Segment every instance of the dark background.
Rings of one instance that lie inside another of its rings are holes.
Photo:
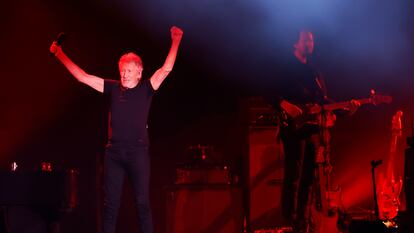
[[[1,87],[0,94],[0,166],[7,170],[11,162],[16,161],[23,170],[37,169],[41,161],[50,161],[58,168],[77,168],[80,172],[80,207],[66,219],[63,232],[94,232],[97,204],[96,167],[106,142],[107,106],[104,98],[92,89],[76,82],[64,68],[48,51],[50,45],[60,31],[68,35],[63,47],[67,54],[87,72],[106,78],[118,79],[117,61],[124,52],[133,51],[139,54],[144,62],[144,77],[148,77],[163,64],[170,45],[169,27],[176,24],[185,31],[177,60],[173,71],[154,98],[149,120],[152,157],[152,199],[155,221],[160,230],[163,226],[163,187],[173,182],[175,163],[184,161],[187,146],[199,144],[215,146],[216,159],[237,168],[243,159],[239,138],[239,104],[241,99],[254,95],[260,95],[262,90],[286,78],[273,75],[274,68],[288,57],[300,28],[308,28],[315,33],[315,52],[313,60],[326,77],[330,96],[337,100],[367,97],[372,87],[379,93],[392,95],[395,99],[391,105],[364,106],[353,116],[339,119],[333,131],[333,157],[335,169],[335,181],[342,186],[345,206],[349,208],[372,208],[372,198],[369,161],[385,158],[389,149],[391,116],[399,109],[404,111],[404,134],[400,143],[397,164],[401,169],[405,137],[410,134],[413,93],[414,30],[412,26],[414,9],[412,1],[328,1],[324,0],[304,1],[189,1],[143,0],[139,1],[117,0],[51,1],[19,0],[2,3],[0,14]],[[126,208],[133,199],[127,194],[120,216],[120,233],[134,224],[132,208]]]

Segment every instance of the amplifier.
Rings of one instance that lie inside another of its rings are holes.
[[[230,172],[226,166],[222,167],[202,168],[176,168],[176,177],[175,184],[231,184],[232,182]]]
[[[243,207],[242,188],[229,185],[224,185],[220,184],[216,185],[209,184],[205,185],[194,185],[175,185],[166,187],[166,225],[166,233],[239,233],[243,232]]]

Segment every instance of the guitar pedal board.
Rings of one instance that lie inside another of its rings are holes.
[[[202,168],[176,168],[176,177],[175,184],[228,184],[228,185],[233,183],[232,177],[228,168],[226,166],[222,167]]]
[[[276,228],[271,228],[257,229],[252,232],[254,233],[289,233],[293,232],[293,228],[291,227],[274,227]]]

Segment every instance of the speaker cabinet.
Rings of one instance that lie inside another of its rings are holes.
[[[405,154],[405,168],[404,183],[406,202],[406,209],[410,214],[414,214],[414,148],[410,147],[406,149]]]
[[[277,141],[277,127],[273,126],[262,126],[249,127],[248,140],[248,177],[247,181],[248,211],[248,217],[251,230],[269,227],[282,226],[281,197],[281,193],[284,169],[283,145]]]
[[[167,233],[188,233],[192,232],[203,233],[238,233],[242,232],[243,224],[242,197],[242,192],[240,188],[234,187],[227,185],[176,185],[167,188],[166,221]]]
[[[387,229],[384,224],[380,221],[375,221],[357,220],[353,220],[350,225],[349,228],[349,233],[381,233],[392,232],[391,230],[387,230]]]

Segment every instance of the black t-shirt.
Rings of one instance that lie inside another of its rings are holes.
[[[318,73],[311,65],[302,63],[295,58],[291,58],[293,59],[287,63],[283,69],[284,71],[283,77],[281,79],[281,84],[279,89],[279,93],[282,99],[284,99],[294,104],[301,106],[308,103],[317,103],[322,104],[326,102],[324,97],[326,94],[326,90],[324,82],[322,78]]]
[[[147,126],[148,115],[154,91],[149,79],[141,80],[135,88],[124,88],[119,81],[104,79],[104,94],[108,94],[110,98],[109,133],[108,138],[108,143],[115,145],[131,145],[146,146],[149,144]]]

